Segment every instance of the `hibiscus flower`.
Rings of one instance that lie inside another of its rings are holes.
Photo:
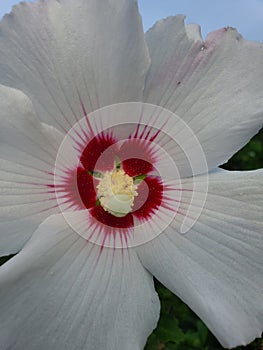
[[[200,316],[225,348],[246,344],[261,335],[263,323],[262,295],[263,285],[263,263],[262,170],[247,172],[229,172],[218,169],[261,128],[263,123],[263,44],[245,41],[233,28],[224,28],[211,33],[204,42],[196,25],[185,26],[183,16],[171,17],[159,22],[144,35],[136,0],[44,0],[33,3],[20,3],[0,22],[0,170],[1,205],[0,210],[0,255],[19,253],[0,268],[0,335],[1,349],[131,350],[143,348],[149,335],[156,326],[160,307],[153,283],[153,275],[190,306]]]

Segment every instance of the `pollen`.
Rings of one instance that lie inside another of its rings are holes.
[[[132,211],[134,203],[134,198],[138,195],[137,190],[138,186],[134,184],[133,178],[128,175],[121,169],[116,169],[110,172],[109,171],[105,172],[102,179],[97,187],[97,193],[100,203],[104,210],[117,217],[123,217]]]

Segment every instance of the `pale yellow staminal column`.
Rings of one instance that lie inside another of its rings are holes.
[[[103,177],[97,187],[97,193],[100,203],[104,210],[117,217],[123,217],[132,211],[134,203],[134,198],[138,195],[137,190],[138,186],[134,184],[133,178],[128,175],[121,169],[116,169],[116,170],[109,172],[104,173]]]

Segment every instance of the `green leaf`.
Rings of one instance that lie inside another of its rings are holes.
[[[165,343],[170,342],[177,344],[181,343],[184,339],[184,334],[182,330],[179,326],[178,324],[178,320],[168,315],[164,315],[160,320],[158,330],[156,334],[161,341]]]
[[[141,183],[147,176],[146,174],[142,174],[144,175],[139,175],[134,177],[133,180],[135,185],[137,185]]]
[[[115,169],[121,169],[122,168],[122,164],[120,159],[117,155],[115,158]]]
[[[204,345],[206,344],[209,332],[207,328],[204,323],[199,320],[197,323],[198,337],[199,335],[200,342],[202,346],[206,346]]]
[[[103,178],[103,174],[97,171],[89,170],[88,169],[88,173],[95,178],[99,179]]]

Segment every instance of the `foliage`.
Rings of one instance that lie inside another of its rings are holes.
[[[145,350],[222,350],[222,347],[200,319],[195,315],[191,309],[186,306],[183,302],[157,281],[155,281],[157,290],[161,301],[161,316],[157,327],[148,340]],[[258,339],[246,347],[239,347],[235,350],[263,350],[263,340]]]
[[[263,128],[256,136],[252,138],[250,142],[242,149],[231,158],[223,167],[224,169],[231,170],[251,170],[256,169],[263,168]]]

